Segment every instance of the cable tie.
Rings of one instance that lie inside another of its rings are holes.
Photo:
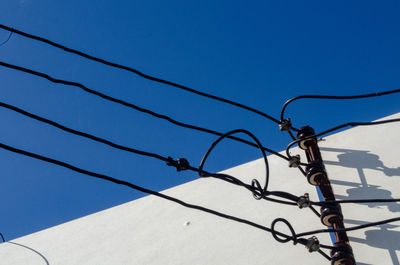
[[[318,238],[316,236],[312,236],[312,237],[307,239],[306,247],[310,253],[318,251],[320,248],[320,244]]]
[[[286,118],[286,119],[280,121],[279,125],[280,131],[290,131],[292,127],[292,124],[290,118]]]
[[[300,166],[300,155],[298,154],[289,158],[289,167],[294,168],[296,168]]]
[[[178,172],[189,169],[190,166],[188,160],[184,158],[179,158],[175,161],[172,157],[168,157],[169,162],[167,162],[168,167],[169,166],[172,166],[176,168]]]
[[[309,207],[311,204],[310,200],[309,195],[308,193],[305,193],[304,196],[300,196],[297,202],[297,206],[298,205],[300,209]]]

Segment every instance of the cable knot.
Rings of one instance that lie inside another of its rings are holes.
[[[294,168],[296,168],[300,166],[300,155],[297,154],[297,155],[289,157],[289,167]]]
[[[167,164],[168,166],[172,166],[176,168],[178,172],[189,169],[190,167],[190,165],[187,159],[183,158],[179,158],[175,161],[172,157],[168,157],[168,160]]]
[[[292,124],[290,118],[286,118],[286,119],[280,121],[279,125],[280,131],[290,131],[292,127]]]
[[[316,236],[312,236],[312,237],[307,239],[306,247],[310,253],[317,251],[320,249],[320,243],[317,237]]]
[[[304,196],[300,196],[298,199],[297,204],[298,205],[300,209],[308,207],[311,205],[311,200],[310,202],[309,194],[307,193],[305,193]]]

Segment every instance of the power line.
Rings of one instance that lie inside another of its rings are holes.
[[[134,184],[133,183],[111,177],[103,174],[97,173],[80,168],[64,162],[43,156],[23,150],[19,149],[0,143],[0,148],[16,153],[49,163],[57,165],[71,170],[79,173],[121,185],[126,186],[132,189],[136,190],[159,197],[163,199],[171,201],[188,208],[194,209],[205,212],[227,219],[241,223],[243,223],[262,230],[272,233],[272,229],[268,227],[252,222],[248,220],[226,214],[201,206],[188,203],[181,200],[168,195],[151,190]],[[290,236],[280,232],[274,231],[274,233],[285,238],[290,238]]]
[[[0,107],[8,109],[33,119],[47,124],[72,134],[80,136],[101,143],[105,144],[113,148],[144,156],[155,158],[161,161],[169,163],[168,165],[177,167],[181,166],[180,170],[190,170],[198,173],[202,177],[211,177],[219,179],[229,183],[241,186],[249,190],[258,199],[264,199],[269,201],[293,206],[297,205],[298,197],[289,193],[280,191],[267,191],[268,181],[268,161],[264,152],[262,151],[266,168],[266,184],[263,189],[255,178],[251,185],[247,184],[232,176],[225,174],[208,172],[203,169],[205,162],[210,153],[217,143],[231,134],[239,132],[245,133],[252,136],[261,150],[261,144],[255,136],[246,130],[240,129],[229,132],[220,137],[217,141],[215,141],[206,153],[203,158],[199,168],[193,167],[187,162],[186,166],[179,165],[170,157],[162,156],[158,154],[136,149],[115,143],[103,138],[67,127],[61,124],[43,117],[30,113],[15,106],[0,102]],[[398,202],[400,199],[370,199],[366,200],[350,200],[334,201],[338,203],[367,203],[390,202]],[[310,201],[310,204],[319,206],[331,203],[329,202],[316,202]],[[275,196],[286,199],[291,201],[284,201],[271,198],[268,196]],[[314,213],[318,214],[311,206],[310,208]]]
[[[400,217],[395,217],[397,218],[393,218],[375,222],[373,222],[361,225],[351,227],[340,229],[324,229],[314,230],[297,234],[298,237],[300,237],[317,234],[322,233],[341,232],[346,232],[358,230],[370,227],[375,226],[381,225],[389,223],[396,222],[400,221]]]
[[[21,31],[4,25],[0,24],[0,28],[10,31],[22,36],[42,42],[48,44],[52,46],[85,58],[94,61],[116,68],[128,71],[146,79],[171,86],[193,93],[204,97],[209,98],[222,102],[247,110],[262,116],[278,124],[280,123],[278,120],[267,114],[261,111],[243,104],[239,103],[220,97],[196,90],[183,85],[179,84],[159,78],[143,73],[136,69],[126,66],[112,62],[106,60],[101,58],[90,55],[81,51],[76,50],[54,42],[50,40]]]
[[[391,90],[380,92],[365,94],[356,95],[344,96],[340,96],[320,95],[303,95],[295,97],[286,101],[282,107],[280,116],[281,122],[285,120],[284,115],[285,110],[289,104],[300,99],[307,99],[305,98],[312,99],[327,99],[338,100],[357,99],[366,98],[382,96],[391,94],[398,93],[400,92],[400,89],[393,89],[395,90]],[[297,130],[296,128],[292,128],[292,129]]]
[[[369,227],[393,222],[400,221],[400,218],[393,218],[381,221],[366,224],[343,229],[320,229],[296,234],[293,228],[287,220],[280,218],[275,219],[271,228],[258,224],[248,220],[226,214],[201,206],[187,203],[179,199],[145,188],[123,180],[118,179],[105,175],[85,170],[86,169],[79,168],[67,163],[16,148],[0,143],[0,148],[16,153],[43,161],[63,167],[79,173],[121,185],[146,193],[174,202],[188,208],[194,209],[218,216],[227,219],[248,225],[270,233],[280,242],[284,243],[292,240],[295,244],[299,243],[307,246],[307,244],[310,239],[301,238],[301,237],[313,234],[324,233],[329,233],[333,231],[352,231],[362,229]],[[285,222],[289,227],[293,236],[285,234],[274,229],[274,224],[280,221]],[[333,249],[335,247],[320,244],[320,248]],[[317,251],[326,258],[329,258],[320,251]],[[285,238],[278,240],[279,236]]]
[[[232,176],[225,174],[207,172],[205,170],[190,166],[188,160],[181,158],[176,161],[169,157],[165,157],[158,154],[136,149],[118,144],[97,136],[70,128],[56,122],[36,115],[11,105],[1,102],[0,103],[0,107],[2,107],[16,112],[38,121],[45,123],[69,133],[83,137],[109,146],[113,148],[148,157],[152,157],[167,163],[167,165],[176,167],[178,171],[185,170],[190,170],[199,173],[200,176],[205,177],[212,177],[237,185],[244,187],[254,194],[258,194],[262,193],[261,187],[259,190],[252,185],[247,184]],[[296,205],[297,197],[288,193],[282,192],[272,191],[267,194],[263,194],[263,199],[274,202],[290,205]],[[284,201],[267,197],[271,195],[290,200],[292,201]]]
[[[95,90],[91,89],[80,83],[76,82],[59,79],[50,76],[44,73],[35,71],[31,69],[26,68],[10,64],[0,61],[0,66],[6,67],[12,69],[20,71],[36,76],[46,79],[54,83],[67,85],[81,88],[84,91],[104,99],[144,113],[150,114],[154,117],[165,120],[175,125],[219,136],[223,135],[223,133],[204,128],[198,126],[192,125],[186,123],[180,122],[168,116],[161,114],[156,113],[150,110],[146,109],[125,101],[107,95]],[[241,142],[254,147],[258,147],[257,145],[249,141],[233,136],[229,136],[228,138]],[[283,159],[288,160],[285,156],[275,151],[265,147],[263,147],[264,150],[279,157]]]
[[[34,114],[26,111],[15,106],[0,102],[0,107],[2,107],[11,110],[28,117],[55,127],[57,128],[75,135],[78,135],[94,141],[102,143],[117,149],[144,156],[152,157],[165,162],[170,162],[170,159],[166,157],[157,154],[136,149],[121,145],[102,138],[98,137],[94,135],[73,129],[67,127],[61,124]]]

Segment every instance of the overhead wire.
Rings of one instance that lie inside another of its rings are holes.
[[[135,69],[104,60],[70,48],[43,38],[20,31],[11,28],[0,24],[0,28],[11,31],[9,38],[13,32],[23,36],[40,41],[74,54],[114,67],[129,71],[149,80],[172,86],[209,98],[230,104],[258,114],[271,120],[279,124],[284,120],[284,112],[288,105],[296,100],[307,98],[330,99],[354,99],[381,96],[400,92],[400,89],[368,94],[348,96],[303,95],[291,99],[286,102],[282,108],[280,121],[260,111],[245,105],[212,95],[178,84],[145,74]],[[288,157],[279,154],[262,146],[258,143],[254,144],[243,139],[220,133],[199,127],[178,122],[164,115],[157,114],[121,100],[116,99],[94,90],[89,89],[78,83],[56,79],[44,74],[28,69],[0,62],[0,65],[43,77],[55,83],[77,86],[88,92],[106,99],[147,113],[160,118],[165,119],[177,125],[209,133],[220,136],[219,140],[226,138],[233,139],[259,148],[263,153],[267,168],[266,181],[264,188],[257,182],[252,182],[252,187],[257,191],[267,191],[268,179],[268,163],[266,159],[265,150],[286,160],[291,158],[289,151],[290,147],[299,142],[298,140],[290,143],[286,149]],[[93,177],[103,176],[103,179],[127,186],[157,196],[157,192],[153,193],[149,190],[124,181],[119,180],[99,174],[80,169],[68,164],[25,151],[13,148],[0,143],[0,147],[15,152],[48,162],[56,164],[84,174],[92,173]],[[391,222],[400,221],[400,217],[344,229],[325,229],[317,230],[296,234],[296,237],[319,233],[342,231],[351,231]],[[363,123],[357,122],[352,122],[340,125],[320,133],[306,138],[316,137],[350,126],[363,126],[380,124],[400,121],[400,119],[392,119],[383,121]],[[313,205],[325,205],[331,203],[395,202],[400,199],[369,199],[367,200],[348,200],[321,202],[312,202]],[[204,207],[189,204],[174,198],[159,196],[160,197],[173,201],[187,207],[205,211]],[[160,157],[156,154],[138,150],[132,149],[139,154],[155,157],[166,162],[171,162],[170,158]],[[242,185],[240,181],[230,176],[220,177],[224,174],[210,174],[210,176],[214,175],[233,183]],[[237,218],[207,209],[211,211],[210,213],[233,220]],[[250,221],[238,218],[237,221],[251,225],[255,227],[260,226],[259,224],[252,225]],[[272,232],[274,236],[279,234],[287,239],[291,237],[278,232]],[[207,152],[204,161],[205,161],[209,153],[216,144]],[[292,138],[295,139],[292,132],[288,131]],[[324,257],[329,258],[325,253],[321,253]],[[203,161],[199,172],[202,172]],[[291,129],[295,131],[299,129],[292,127]],[[299,167],[303,174],[306,172]],[[244,131],[236,130],[235,133]],[[4,242],[4,237],[0,234]]]
[[[153,76],[144,73],[136,69],[116,63],[94,56],[88,54],[68,47],[45,38],[33,35],[7,26],[0,23],[0,28],[6,30],[13,32],[21,36],[42,42],[65,51],[85,58],[94,61],[116,68],[128,71],[148,80],[160,83],[174,87],[208,98],[216,100],[222,102],[244,109],[262,116],[278,124],[280,123],[280,121],[265,113],[261,111],[256,109],[237,102],[213,95],[190,88],[186,86],[169,81]]]
[[[299,199],[299,197],[286,192],[278,191],[267,191],[268,181],[268,175],[266,175],[266,185],[262,188],[253,180],[251,185],[247,184],[232,176],[220,173],[212,173],[208,172],[203,169],[206,160],[212,150],[221,139],[221,137],[216,141],[215,141],[203,157],[202,161],[200,164],[199,168],[188,165],[181,170],[190,170],[198,173],[202,177],[213,177],[245,188],[252,192],[255,197],[259,199],[265,199],[270,201],[294,206]],[[161,161],[169,163],[173,162],[172,158],[122,145],[112,142],[109,140],[84,132],[73,129],[61,124],[43,117],[39,116],[17,107],[0,101],[0,107],[13,111],[25,116],[52,126],[66,132],[86,138],[109,146],[113,148],[132,153],[157,159]],[[336,201],[339,203],[359,203],[398,202],[400,199],[369,199],[367,200],[350,200]],[[238,129],[224,134],[226,138],[230,134],[238,132],[246,132],[254,137],[261,150],[261,143],[254,135],[247,131],[242,129]],[[318,214],[312,205],[321,206],[329,204],[331,202],[316,202],[310,201],[310,208],[314,213]],[[264,162],[268,168],[268,161],[265,152],[262,151],[264,159]],[[278,200],[270,197],[270,196],[274,196],[282,198],[289,201]]]
[[[69,133],[83,137],[100,143],[105,144],[113,148],[140,155],[154,158],[167,163],[167,165],[176,167],[178,166],[174,160],[170,157],[166,157],[158,154],[137,149],[115,143],[103,138],[84,132],[73,129],[56,122],[21,109],[15,106],[1,102],[0,103],[0,107],[8,109],[28,117],[52,126]],[[260,193],[261,189],[259,190],[251,185],[247,184],[232,176],[226,175],[228,174],[211,173],[199,168],[193,167],[188,164],[184,167],[179,170],[190,170],[199,173],[203,177],[207,176],[212,177],[237,185],[241,186],[247,189],[254,194],[256,193]],[[292,201],[285,201],[267,197],[267,195],[263,196],[263,199],[279,203],[290,205],[296,205],[295,201],[297,197],[288,193],[282,192],[271,192],[269,195],[275,196],[290,200]]]
[[[168,195],[151,190],[134,184],[130,182],[114,178],[109,176],[79,168],[67,163],[23,150],[19,149],[0,143],[0,148],[16,153],[60,166],[85,175],[104,180],[121,185],[168,200],[176,203],[188,208],[194,209],[205,212],[227,219],[248,225],[271,233],[276,240],[279,236],[285,238],[277,241],[285,243],[284,242],[292,241],[296,244],[298,243],[306,245],[307,239],[299,237],[321,233],[326,233],[344,231],[352,231],[389,223],[400,221],[400,218],[393,218],[343,229],[320,229],[296,234],[288,221],[282,218],[278,218],[274,220],[273,225],[280,221],[285,220],[287,225],[291,227],[292,236],[285,234],[274,229],[274,225],[270,228],[253,222],[248,220],[223,213],[201,206],[187,203],[181,200]],[[322,244],[319,247],[329,249],[333,249],[334,247]],[[328,257],[319,251],[317,251],[325,257]]]
[[[4,62],[0,61],[0,66],[1,66],[20,71],[36,76],[46,79],[54,83],[67,85],[77,87],[88,93],[99,97],[104,99],[144,113],[146,113],[154,117],[162,119],[167,121],[175,125],[215,135],[221,136],[223,133],[193,125],[177,121],[168,116],[154,112],[123,100],[115,98],[95,90],[91,89],[80,83],[76,82],[59,79],[54,78],[47,74],[30,69],[18,66]],[[257,145],[249,141],[233,136],[229,136],[230,139],[241,142],[254,147],[257,147]],[[285,156],[269,148],[263,147],[264,150],[285,160],[289,160]]]
[[[301,95],[290,99],[286,101],[282,107],[280,116],[281,122],[285,120],[284,115],[284,113],[288,105],[293,102],[302,99],[327,99],[338,100],[357,99],[375,97],[398,93],[400,92],[400,89],[393,89],[395,90],[390,90],[379,92],[364,94],[357,95],[343,96],[322,95]],[[293,127],[292,127],[293,130],[299,130]]]
[[[389,223],[396,222],[400,221],[400,217],[395,217],[397,218],[392,218],[374,222],[371,222],[366,224],[350,227],[338,229],[321,229],[295,234],[299,237],[300,237],[317,234],[322,233],[341,232],[346,232],[358,230],[363,229],[370,227],[377,226]]]
[[[261,199],[267,191],[268,184],[269,180],[269,167],[268,160],[267,156],[265,152],[262,148],[262,144],[261,143],[255,135],[248,131],[243,129],[237,129],[228,132],[221,136],[216,140],[214,141],[205,154],[202,159],[199,168],[200,172],[202,170],[207,159],[210,154],[217,144],[224,139],[233,134],[242,133],[247,135],[253,139],[256,143],[260,151],[261,151],[265,166],[266,177],[265,178],[265,183],[264,188],[261,188],[261,186],[258,180],[253,178],[252,182],[252,186],[257,188],[262,192],[258,193],[260,194],[254,193],[253,194],[256,199]]]
[[[150,194],[163,199],[174,202],[182,206],[189,208],[194,209],[218,216],[227,219],[241,223],[246,224],[273,234],[274,237],[278,235],[284,238],[289,238],[290,240],[294,240],[294,243],[300,243],[305,245],[306,239],[300,239],[297,234],[295,238],[281,232],[276,231],[268,227],[255,223],[251,221],[230,215],[214,210],[201,206],[188,203],[174,197],[161,193],[136,185],[130,182],[119,179],[102,174],[86,170],[61,161],[57,160],[34,153],[29,152],[21,149],[15,148],[5,144],[0,143],[0,148],[16,153],[59,166],[66,168],[79,173],[121,185],[126,186],[132,189],[140,191],[144,193]],[[321,245],[321,247],[332,248],[328,246]]]

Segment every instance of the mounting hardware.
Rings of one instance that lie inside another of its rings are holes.
[[[300,166],[300,155],[298,154],[289,158],[289,167],[296,168]]]
[[[308,126],[307,126],[300,128],[300,129],[297,133],[296,137],[298,138],[296,139],[301,139],[306,138],[315,134],[314,130],[310,127]],[[304,150],[307,150],[307,146],[308,146],[313,143],[316,143],[316,139],[314,138],[309,138],[307,139],[301,140],[298,145],[299,145],[300,148]]]
[[[338,242],[334,244],[334,248],[331,252],[332,261],[331,259],[331,265],[355,265],[355,260],[353,255],[351,246],[343,242]]]
[[[312,237],[307,239],[306,247],[310,253],[317,251],[320,249],[320,244],[318,238],[316,236],[312,236]]]
[[[286,119],[280,121],[279,125],[280,131],[290,131],[292,127],[292,126],[290,118],[286,118]]]
[[[173,158],[169,157],[168,156],[169,162],[166,164],[169,166],[173,166],[177,169],[178,173],[180,171],[186,170],[190,168],[190,165],[187,159],[183,158],[179,158],[175,161]]]
[[[317,186],[326,178],[326,174],[324,169],[323,168],[320,164],[312,163],[311,163],[307,166],[306,170],[307,174],[306,176],[308,181],[311,185]]]
[[[321,221],[324,225],[328,227],[332,227],[333,225],[333,224],[332,220],[335,218],[340,218],[342,221],[343,217],[342,214],[338,206],[331,206],[328,208],[322,208],[321,217]]]
[[[309,197],[309,194],[307,193],[305,193],[304,196],[300,196],[298,201],[297,202],[298,205],[300,209],[305,208],[310,206],[311,204]]]

